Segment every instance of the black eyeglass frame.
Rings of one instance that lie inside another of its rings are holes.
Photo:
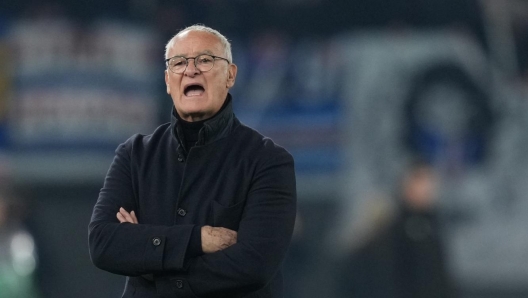
[[[194,57],[190,57],[178,56],[178,55],[165,59],[166,67],[172,72],[176,74],[181,74],[185,72],[189,64],[189,59],[193,59],[194,61],[194,66],[198,69],[199,69],[196,64],[196,58],[200,57],[201,56],[208,56],[213,58],[213,64],[211,68],[209,70],[205,71],[200,70],[201,72],[205,72],[209,71],[213,68],[215,64],[214,63],[217,59],[224,60],[230,64],[232,63],[226,58],[218,56],[207,54],[201,54]],[[186,63],[186,65],[182,72],[177,73],[173,71],[169,65],[169,61],[174,58],[179,58],[177,57],[185,59]]]

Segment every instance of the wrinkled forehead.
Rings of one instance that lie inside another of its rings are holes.
[[[221,55],[224,51],[222,44],[219,38],[212,33],[201,31],[184,31],[173,37],[169,44],[168,49],[169,57],[176,55],[180,55],[185,56],[203,53],[214,55]]]

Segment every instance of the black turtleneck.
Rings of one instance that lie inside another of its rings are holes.
[[[198,121],[194,122],[189,122],[182,119],[181,119],[178,114],[179,122],[181,125],[183,136],[183,140],[184,147],[188,150],[194,146],[198,140],[199,136],[199,132],[202,127],[207,119],[205,120]]]
[[[183,140],[182,140],[184,147],[187,151],[191,148],[195,146],[199,138],[199,132],[203,126],[205,122],[216,117],[228,104],[230,100],[230,96],[227,96],[221,108],[213,117],[203,120],[192,122],[187,121],[182,119],[178,113],[175,113],[183,133]]]

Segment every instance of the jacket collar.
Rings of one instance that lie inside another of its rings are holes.
[[[232,107],[232,98],[229,93],[226,98],[226,105],[215,115],[204,122],[204,126],[200,130],[197,145],[198,146],[206,145],[225,137],[231,132],[234,126],[235,119]],[[183,148],[181,125],[178,125],[179,120],[176,114],[175,106],[173,105],[171,117],[171,130],[172,134],[177,140],[179,144],[179,147]]]

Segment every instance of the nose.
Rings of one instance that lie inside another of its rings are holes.
[[[195,65],[195,58],[191,58],[188,58],[187,63],[186,70],[185,68],[184,74],[188,76],[193,77],[201,72],[199,70]],[[192,63],[191,60],[191,59],[192,59]]]

